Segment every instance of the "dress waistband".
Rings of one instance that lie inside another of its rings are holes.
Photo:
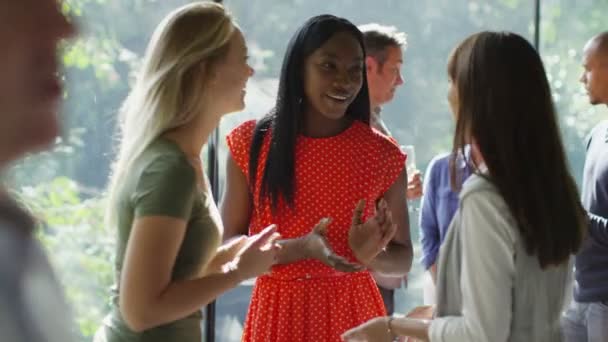
[[[364,271],[354,272],[350,273],[337,271],[330,273],[305,273],[297,275],[289,274],[289,272],[272,272],[268,274],[258,277],[258,279],[263,280],[263,279],[277,281],[315,281],[324,280],[331,281],[347,279],[353,279],[367,277],[371,277],[370,272],[366,270]]]

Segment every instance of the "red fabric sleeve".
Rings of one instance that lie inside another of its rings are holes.
[[[237,165],[245,175],[248,180],[249,178],[249,162],[251,145],[254,129],[256,124],[256,120],[250,120],[234,128],[226,137],[229,152]]]
[[[407,156],[401,151],[395,140],[379,134],[376,136],[378,140],[377,144],[378,146],[377,152],[378,159],[376,165],[380,166],[377,172],[377,178],[380,184],[378,184],[382,195],[383,195],[394,183],[405,167],[405,164]]]

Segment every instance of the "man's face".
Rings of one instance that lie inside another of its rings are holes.
[[[12,160],[27,152],[34,151],[47,146],[54,140],[58,133],[57,111],[62,93],[61,83],[58,78],[59,64],[57,53],[57,45],[61,40],[74,34],[74,28],[60,12],[57,0],[9,0],[0,2],[0,42],[4,45],[0,57],[0,120],[0,164]]]
[[[584,86],[587,92],[591,104],[608,104],[608,51],[599,51],[597,44],[592,41],[585,45],[583,56],[583,64],[584,70],[581,76],[580,81]]]
[[[386,48],[386,60],[381,66],[374,57],[368,56],[366,60],[368,85],[370,94],[370,100],[373,106],[378,106],[389,102],[393,99],[396,89],[404,83],[401,73],[401,68],[403,61],[402,51],[400,47],[396,46],[390,46]]]

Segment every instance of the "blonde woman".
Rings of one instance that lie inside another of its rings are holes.
[[[121,110],[120,133],[120,147],[109,186],[108,223],[117,230],[116,284],[112,300],[112,309],[96,336],[96,341],[166,341],[201,342],[201,308],[222,293],[246,279],[265,273],[274,262],[276,253],[275,240],[278,236],[273,226],[250,238],[241,238],[221,247],[223,229],[219,214],[204,176],[199,155],[209,135],[217,126],[222,115],[244,109],[244,86],[253,72],[247,63],[247,50],[243,36],[222,6],[208,2],[195,2],[175,10],[164,19],[153,35],[145,56],[143,69]]]

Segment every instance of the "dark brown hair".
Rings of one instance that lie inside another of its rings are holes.
[[[456,131],[454,138],[454,155],[468,143],[474,143],[478,148],[489,171],[487,177],[498,189],[516,221],[528,254],[537,256],[542,268],[563,263],[580,248],[586,229],[586,214],[580,202],[576,185],[568,169],[549,85],[540,56],[528,41],[516,34],[508,32],[481,32],[466,39],[456,48],[449,59],[448,70],[449,76],[457,90],[458,101]],[[457,169],[453,159],[451,170],[453,184],[457,184]]]

